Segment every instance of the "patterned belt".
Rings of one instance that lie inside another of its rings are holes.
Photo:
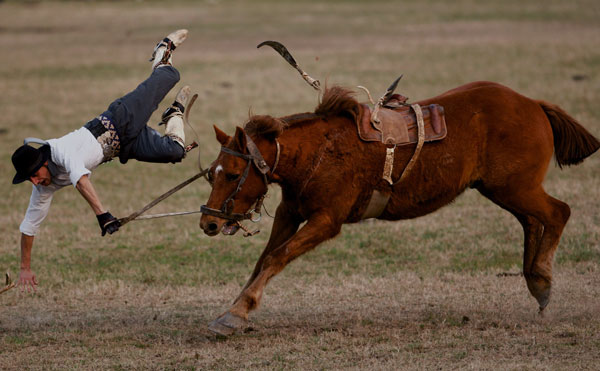
[[[84,125],[95,137],[102,148],[104,158],[103,159],[103,163],[111,160],[119,154],[120,150],[120,139],[113,123],[108,116],[100,115],[96,118],[95,118]]]

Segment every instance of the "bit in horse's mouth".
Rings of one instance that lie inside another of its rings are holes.
[[[225,235],[234,235],[239,229],[240,228],[237,222],[229,221],[231,222],[227,222],[223,227],[221,232]]]

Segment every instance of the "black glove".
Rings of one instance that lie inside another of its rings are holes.
[[[102,231],[102,237],[107,233],[111,234],[119,230],[119,228],[121,225],[119,221],[112,215],[107,211],[107,212],[96,216],[99,224]]]

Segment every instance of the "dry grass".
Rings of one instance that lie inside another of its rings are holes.
[[[535,313],[521,277],[498,277],[487,274],[468,275],[450,274],[424,278],[407,271],[391,273],[383,278],[372,278],[360,275],[328,277],[323,275],[316,280],[306,281],[286,274],[272,284],[264,302],[264,309],[258,312],[248,333],[221,341],[207,332],[205,324],[216,316],[227,303],[224,297],[233,297],[239,289],[238,285],[187,287],[133,285],[116,279],[69,289],[67,297],[55,292],[46,292],[33,298],[14,296],[4,299],[11,313],[10,318],[2,318],[3,344],[0,363],[17,368],[35,365],[51,368],[219,368],[285,368],[308,369],[335,368],[421,369],[425,368],[520,369],[594,368],[600,343],[598,312],[598,271],[587,274],[559,270],[554,295],[561,298],[554,303],[544,319]]]
[[[113,237],[101,238],[90,208],[72,188],[58,193],[33,250],[33,267],[42,283],[36,296],[11,292],[0,296],[0,369],[179,369],[183,368],[390,369],[596,369],[600,348],[600,279],[600,155],[596,155],[579,166],[561,171],[552,167],[545,185],[549,193],[569,203],[573,211],[555,260],[555,287],[546,318],[539,318],[522,277],[497,277],[498,273],[520,271],[522,231],[515,219],[474,192],[468,192],[450,206],[430,216],[401,223],[368,222],[344,227],[340,236],[294,262],[267,287],[262,307],[253,314],[251,331],[223,341],[207,333],[206,324],[220,314],[237,295],[267,239],[271,220],[264,218],[257,237],[205,237],[197,227],[196,216],[131,223]],[[272,50],[254,49],[261,40],[276,39],[287,45],[303,68],[323,82],[366,86],[377,96],[400,72],[405,74],[399,90],[416,101],[476,79],[499,81],[529,96],[557,103],[600,137],[600,113],[596,107],[600,97],[600,7],[596,1],[428,1],[411,3],[342,1],[300,3],[263,0],[254,2],[232,1],[176,2],[167,7],[159,2],[49,2],[0,2],[1,85],[0,162],[2,201],[0,209],[0,268],[18,272],[18,227],[27,204],[30,187],[9,185],[13,172],[9,155],[25,136],[56,137],[77,128],[102,111],[111,100],[129,91],[149,74],[148,56],[155,41],[175,28],[188,27],[191,37],[176,53],[175,62],[184,79],[201,96],[191,117],[200,135],[201,152],[206,165],[218,152],[210,125],[217,123],[229,133],[247,117],[249,111],[279,115],[312,110],[318,97]],[[125,216],[196,171],[193,157],[178,165],[107,164],[94,171],[93,182],[113,215]],[[156,208],[156,212],[197,209],[210,193],[207,184],[196,183]],[[273,211],[280,194],[274,188],[266,204]],[[158,112],[175,96],[173,90]]]

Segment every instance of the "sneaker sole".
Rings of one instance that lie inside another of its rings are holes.
[[[177,47],[184,42],[187,37],[188,33],[188,29],[180,29],[169,34],[166,38],[167,38],[172,41],[175,47]]]
[[[179,91],[176,96],[175,101],[185,107],[188,101],[191,94],[191,88],[187,85],[182,87]]]

